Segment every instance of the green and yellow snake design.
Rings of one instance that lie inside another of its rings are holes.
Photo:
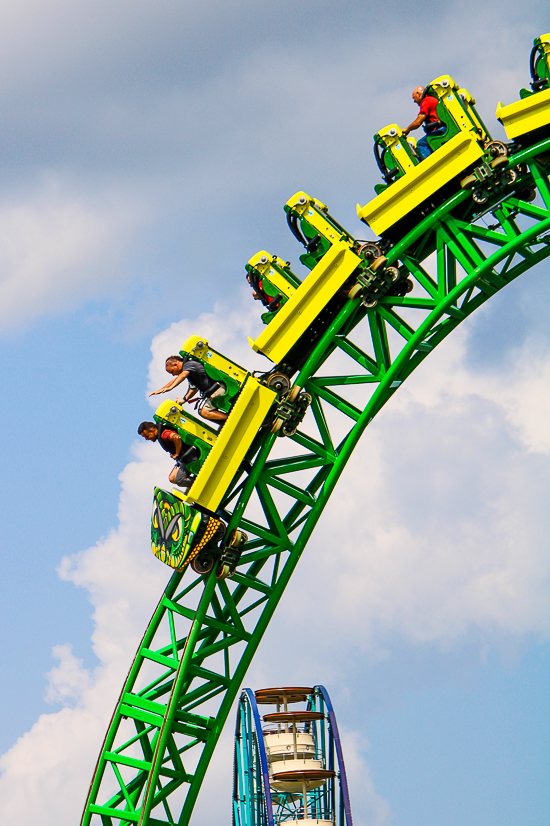
[[[213,517],[204,518],[203,514],[174,495],[160,488],[155,488],[151,524],[151,542],[153,554],[165,564],[178,571],[182,571],[214,537],[222,521]]]

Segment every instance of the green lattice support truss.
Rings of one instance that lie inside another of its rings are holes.
[[[251,660],[307,542],[353,450],[366,427],[409,375],[454,328],[501,288],[550,255],[550,189],[547,173],[550,139],[512,157],[510,167],[523,163],[520,186],[491,207],[490,226],[475,212],[470,191],[460,191],[435,210],[388,252],[389,264],[400,261],[415,281],[415,291],[404,297],[386,297],[373,309],[367,309],[357,300],[348,301],[318,343],[296,381],[312,395],[312,404],[302,427],[293,437],[281,439],[262,430],[248,454],[248,471],[235,480],[222,505],[231,528],[239,526],[250,536],[234,577],[225,581],[197,576],[190,570],[172,576],[141,642],[110,723],[89,792],[81,823],[109,826],[188,824],[202,781],[222,729]],[[537,203],[520,200],[516,193],[536,186]]]

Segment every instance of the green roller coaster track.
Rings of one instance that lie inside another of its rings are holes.
[[[366,427],[415,368],[464,319],[507,284],[550,255],[550,138],[514,155],[508,164],[521,172],[515,186],[477,215],[470,191],[459,191],[435,209],[386,253],[390,264],[400,262],[415,281],[415,291],[404,297],[384,297],[373,310],[365,308],[358,299],[348,300],[321,337],[295,381],[312,395],[311,408],[301,430],[285,440],[260,430],[247,456],[247,465],[234,480],[221,506],[230,529],[239,526],[250,536],[234,576],[224,581],[192,574],[173,574],[144,635],[113,714],[91,784],[81,823],[109,826],[188,824],[211,756],[248,667],[305,546],[347,462]],[[319,371],[332,355],[340,374],[327,376]],[[537,205],[520,197],[528,187],[537,188]],[[350,337],[355,328],[369,343],[360,347]],[[350,369],[342,372],[345,356]],[[287,447],[288,456],[278,456]]]

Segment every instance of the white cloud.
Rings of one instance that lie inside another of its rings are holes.
[[[389,635],[397,633],[412,644],[434,642],[445,648],[474,629],[482,637],[535,635],[547,638],[550,633],[549,587],[550,561],[547,551],[550,535],[545,515],[549,460],[548,426],[550,353],[526,344],[505,376],[468,370],[463,359],[467,332],[463,330],[440,347],[406,383],[372,425],[355,453],[306,552],[304,563],[295,576],[295,587],[303,590],[298,604],[287,599],[285,614],[290,627],[302,612],[315,614],[317,604],[323,604],[324,641],[350,649],[362,648],[372,653]]]
[[[363,28],[352,13],[341,14],[324,2],[322,15],[308,3],[303,9],[285,4],[220,3],[156,4],[103,3],[76,8],[62,0],[48,6],[29,0],[23,4],[5,3],[0,16],[0,61],[6,78],[3,149],[11,181],[0,212],[0,323],[10,327],[41,314],[64,311],[91,297],[113,296],[113,286],[125,278],[126,255],[137,229],[142,229],[141,246],[130,263],[135,274],[145,258],[156,263],[178,290],[186,291],[190,280],[206,276],[223,298],[228,283],[220,271],[220,249],[226,266],[235,238],[251,237],[267,207],[277,229],[261,230],[262,244],[270,245],[274,235],[295,262],[298,252],[283,223],[280,204],[300,187],[326,201],[349,230],[363,235],[355,214],[355,203],[370,200],[378,173],[370,151],[370,136],[388,122],[411,120],[409,48],[411,39],[428,36],[423,16],[392,33],[393,61],[387,62],[387,10]],[[470,15],[455,3],[430,14],[430,42],[446,42],[445,69],[471,88],[490,127],[499,130],[493,114],[498,99],[515,100],[518,86],[526,82],[528,53],[540,3],[532,2],[529,22],[509,2],[476,10],[476,30],[469,25]],[[415,54],[415,72],[422,83],[442,71],[440,50],[427,49]],[[59,193],[54,186],[27,196],[28,185],[51,172],[68,183]],[[148,294],[148,313],[164,317],[167,296],[159,284],[158,306]],[[172,276],[182,260],[186,279]],[[173,227],[169,244],[162,234],[165,225]],[[319,47],[324,38],[330,38],[330,48]]]
[[[133,234],[144,219],[144,212],[135,202],[131,205],[119,197],[104,193],[101,205],[62,193],[60,184],[50,180],[36,193],[17,203],[13,202],[0,204],[0,326],[7,328],[48,312],[58,313],[78,305],[83,301],[112,291],[124,276],[122,260]]]
[[[53,646],[52,651],[52,656],[59,660],[59,665],[55,667],[46,675],[48,680],[45,697],[47,702],[54,703],[60,702],[64,704],[71,700],[79,699],[90,684],[90,674],[83,666],[82,661],[73,656],[71,644]]]
[[[68,645],[55,646],[52,653],[61,662],[49,672],[46,696],[49,701],[68,704],[58,712],[42,715],[34,725],[0,760],[0,820],[7,823],[30,824],[38,822],[47,826],[78,821],[97,756],[115,702],[144,628],[169,577],[169,569],[157,564],[149,549],[149,516],[152,486],[164,480],[170,466],[170,460],[158,454],[153,445],[143,443],[135,446],[136,460],[127,465],[122,473],[118,528],[92,548],[71,558],[65,558],[60,565],[60,576],[87,589],[94,608],[94,630],[92,640],[98,664],[91,674],[85,670]]]
[[[375,782],[365,757],[369,750],[369,742],[357,732],[344,730],[339,726],[345,767],[350,791],[350,803],[354,822],[360,824],[368,824],[368,826],[387,826],[391,821],[391,810],[389,804],[376,790]]]
[[[550,452],[550,438],[548,424],[550,417],[550,365],[548,341],[538,336],[528,336],[522,346],[513,353],[511,364],[505,376],[496,369],[469,369],[465,362],[468,328],[464,326],[453,333],[452,337],[436,350],[429,360],[427,369],[418,370],[414,375],[413,380],[406,383],[392,401],[392,407],[410,415],[418,404],[430,412],[445,409],[449,415],[458,415],[472,399],[482,399],[500,408],[511,426],[518,430],[514,434],[528,450],[545,454]]]

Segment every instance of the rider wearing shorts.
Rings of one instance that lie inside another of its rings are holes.
[[[225,395],[226,391],[225,385],[210,378],[206,372],[204,365],[200,361],[185,360],[179,355],[169,357],[166,361],[166,370],[175,377],[163,387],[149,395],[155,395],[167,392],[180,384],[187,378],[189,382],[189,388],[183,399],[177,399],[178,402],[191,400],[198,392],[202,396],[198,408],[199,416],[212,421],[222,422],[227,419],[228,413],[220,410],[213,404],[212,399]]]

